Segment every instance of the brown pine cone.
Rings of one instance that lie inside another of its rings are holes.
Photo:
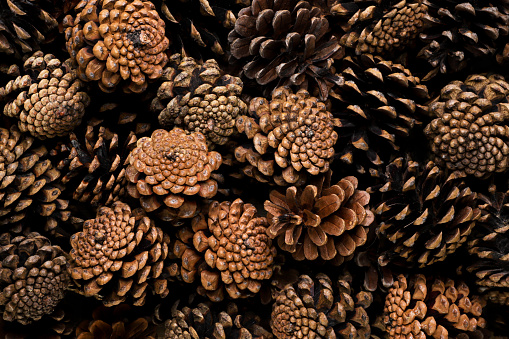
[[[90,98],[84,90],[84,85],[77,77],[76,71],[69,58],[63,62],[52,55],[38,51],[24,62],[24,75],[12,80],[4,87],[0,89],[0,97],[6,97],[10,99],[4,108],[4,115],[17,119],[19,128],[23,132],[27,132],[40,139],[60,137],[68,134],[80,124],[86,108],[89,104]]]
[[[329,32],[329,23],[323,10],[314,6],[312,1],[282,0],[253,0],[251,6],[239,11],[235,27],[228,36],[232,58],[241,60],[244,64],[243,73],[250,79],[255,79],[259,85],[270,85],[269,89],[279,86],[295,86],[299,88],[309,89],[313,93],[316,85],[317,95],[323,100],[327,99],[330,85],[339,80],[331,70],[333,60],[343,56],[344,52],[336,37]]]
[[[351,286],[352,276],[348,273],[343,273],[335,283],[325,274],[319,272],[314,279],[307,275],[301,275],[297,283],[289,284],[276,294],[271,316],[271,325],[273,333],[277,339],[318,338],[369,338],[371,333],[368,315],[365,310],[371,305],[373,298],[370,292],[360,291],[355,294]]]
[[[482,311],[481,300],[476,296],[469,295],[469,288],[464,282],[456,282],[450,279],[443,280],[439,279],[431,280],[421,274],[417,274],[408,280],[401,274],[386,297],[384,311],[384,320],[388,338],[417,338],[422,339],[431,337],[436,338],[467,338],[486,326],[486,321],[481,317]]]
[[[505,172],[509,167],[509,102],[507,98],[509,91],[509,85],[502,76],[497,74],[487,75],[474,74],[469,76],[464,82],[457,80],[450,83],[441,90],[441,94],[429,106],[430,114],[436,117],[424,130],[430,141],[432,151],[435,155],[435,162],[452,170],[456,170],[480,178],[485,178],[496,172]]]
[[[165,34],[165,23],[160,17],[152,2],[137,0],[84,0],[77,5],[74,11],[78,14],[73,18],[70,14],[64,18],[65,36],[67,50],[71,56],[79,65],[78,74],[82,81],[97,81],[100,88],[105,92],[112,92],[121,81],[125,84],[124,91],[139,93],[146,89],[148,80],[157,79],[162,75],[162,71],[168,60],[165,52],[169,46],[169,41]]]
[[[180,218],[192,218],[199,212],[196,201],[190,198],[197,195],[203,198],[211,198],[217,193],[217,182],[210,178],[212,172],[218,169],[222,161],[221,155],[213,151],[208,151],[205,138],[202,133],[196,132],[187,135],[181,128],[174,128],[169,132],[162,129],[155,130],[150,137],[143,137],[137,141],[137,146],[129,155],[129,165],[126,171],[127,179],[129,183],[127,187],[129,194],[135,198],[139,198],[142,206],[147,212],[152,212],[162,207],[166,212],[161,217],[166,220],[172,220]]]
[[[64,298],[65,292],[70,284],[70,278],[67,269],[68,264],[65,252],[58,246],[52,246],[49,239],[34,232],[23,236],[18,236],[11,239],[9,233],[4,233],[0,239],[0,307],[4,320],[18,322],[24,325],[40,319],[45,315],[51,315],[60,300]]]
[[[377,234],[380,240],[380,254],[378,261],[381,266],[385,266],[390,262],[405,266],[415,266],[424,267],[443,260],[465,243],[481,214],[476,193],[471,191],[462,180],[462,176],[457,172],[448,175],[431,161],[424,166],[408,159],[398,158],[389,164],[386,168],[382,184],[367,189],[380,203],[374,207],[375,218],[377,225]],[[380,197],[374,192],[381,193]]]
[[[333,159],[334,153],[334,145],[338,137],[334,129],[336,121],[326,107],[324,103],[313,97],[305,90],[299,90],[295,95],[288,87],[279,87],[273,92],[271,101],[260,97],[252,99],[249,108],[251,117],[245,116],[237,119],[237,129],[254,142],[252,148],[246,148],[240,145],[235,151],[235,158],[241,162],[248,162],[266,177],[273,177],[277,184],[284,185],[296,183],[301,177],[300,173],[305,171],[312,175],[316,175],[327,172]]]
[[[213,145],[224,145],[235,131],[236,118],[247,113],[247,106],[240,97],[243,88],[243,84],[240,78],[225,74],[215,60],[211,59],[203,63],[196,62],[193,58],[187,57],[182,58],[179,53],[170,57],[171,64],[164,72],[164,81],[160,86],[156,98],[152,101],[151,109],[159,113],[159,121],[162,126],[169,128],[176,126],[190,132],[200,132],[205,135],[209,148]]]
[[[127,299],[128,293],[132,296],[134,305],[144,305],[147,287],[159,296],[164,297],[168,295],[169,291],[166,280],[161,276],[168,251],[169,237],[148,218],[139,211],[132,212],[127,204],[117,201],[110,207],[102,207],[98,209],[96,218],[85,221],[83,225],[83,231],[72,235],[71,240],[72,249],[70,253],[72,260],[69,271],[71,276],[80,288],[81,292],[86,296],[93,296],[102,300],[103,304],[107,306],[118,305]]]
[[[294,186],[287,188],[285,195],[273,190],[270,194],[270,200],[266,200],[264,205],[270,225],[266,233],[272,238],[277,238],[280,248],[291,253],[296,260],[314,260],[320,257],[325,260],[333,260],[337,265],[352,258],[355,250],[366,242],[368,229],[374,218],[373,213],[367,208],[370,198],[369,193],[357,189],[358,183],[357,178],[350,176],[342,179],[333,186],[330,181],[331,173],[329,173],[302,189]]]

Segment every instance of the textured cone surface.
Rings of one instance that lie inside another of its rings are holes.
[[[384,185],[373,186],[368,191],[382,202],[374,207],[375,219],[378,225],[377,233],[381,241],[380,250],[379,264],[384,266],[391,262],[399,265],[423,267],[445,259],[450,254],[465,243],[481,214],[477,194],[471,191],[462,180],[458,172],[448,175],[432,162],[428,162],[425,166],[421,166],[417,163],[408,159],[398,158],[389,164],[384,175]],[[379,198],[374,192],[382,193]]]
[[[265,201],[264,205],[270,225],[267,232],[270,237],[277,238],[279,246],[284,250],[292,253],[293,257],[298,260],[313,260],[319,257],[325,260],[332,260],[339,264],[346,260],[351,259],[355,250],[366,242],[368,229],[374,218],[373,213],[367,208],[370,198],[369,193],[357,189],[358,181],[355,177],[345,177],[332,186],[329,173],[313,184],[308,185],[301,189],[294,186],[287,188],[285,195],[273,190],[270,195],[270,200]]]
[[[161,275],[168,251],[169,237],[148,218],[139,211],[132,212],[127,204],[117,201],[110,207],[99,207],[96,219],[87,220],[83,225],[83,231],[75,234],[71,237],[71,252],[72,262],[69,270],[72,277],[78,285],[82,294],[95,297],[101,299],[106,306],[117,305],[126,300],[130,294],[135,305],[143,305],[148,288],[164,298],[169,292],[165,279]]]
[[[480,75],[476,74],[468,77],[464,82],[456,80],[450,83],[441,90],[440,97],[436,98],[429,106],[429,111],[435,118],[424,130],[431,143],[431,149],[435,156],[435,162],[452,170],[458,170],[464,173],[480,178],[484,178],[496,172],[505,172],[509,166],[509,103],[507,99],[509,92],[509,85],[501,75]]]
[[[384,310],[384,322],[388,338],[460,338],[479,337],[479,329],[485,327],[486,321],[481,317],[482,311],[481,299],[470,294],[469,288],[465,283],[452,280],[428,279],[423,275],[418,274],[408,279],[401,274],[386,296]]]
[[[70,277],[67,271],[67,262],[66,255],[59,246],[52,246],[49,239],[34,232],[24,236],[18,236],[11,239],[8,233],[4,233],[0,239],[0,306],[4,320],[18,322],[25,325],[38,320],[45,315],[51,315],[60,300],[64,298],[65,292],[70,283]]]
[[[351,286],[352,278],[349,273],[345,273],[334,282],[326,275],[319,272],[314,279],[307,275],[301,275],[296,283],[287,285],[281,291],[277,292],[273,305],[271,317],[271,325],[274,335],[279,339],[314,338],[370,338],[371,329],[369,323],[369,318],[366,310],[371,304],[373,298],[370,292],[361,291],[355,292]]]
[[[75,8],[76,16],[67,15],[64,21],[66,46],[71,58],[79,64],[78,75],[82,81],[98,81],[99,87],[106,92],[112,92],[121,81],[125,83],[124,91],[137,93],[142,92],[146,89],[148,80],[160,78],[162,71],[168,60],[165,52],[168,48],[169,42],[165,35],[165,24],[151,2],[138,0],[86,0],[79,3]]]
[[[35,137],[42,139],[60,137],[68,134],[81,123],[82,118],[89,103],[90,99],[84,89],[83,83],[78,78],[70,59],[62,62],[51,54],[44,54],[39,50],[24,62],[24,75],[18,76],[15,80],[11,80],[5,87],[0,89],[0,96],[5,96],[12,99],[4,106],[4,115],[17,119],[19,128],[23,132],[28,132]]]
[[[247,106],[240,97],[243,88],[243,84],[240,78],[225,74],[215,60],[211,59],[202,64],[189,57],[182,57],[178,54],[172,56],[170,67],[166,68],[164,72],[167,81],[163,82],[158,91],[158,95],[152,103],[152,109],[159,112],[159,122],[164,127],[171,127],[176,126],[190,132],[199,132],[205,135],[208,144],[224,145],[235,131],[236,118],[247,113]]]

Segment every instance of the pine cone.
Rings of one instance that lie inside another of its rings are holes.
[[[218,169],[222,161],[221,155],[213,151],[209,152],[203,134],[196,132],[188,135],[178,127],[168,131],[161,129],[155,130],[150,137],[143,137],[137,141],[137,146],[129,155],[129,165],[126,171],[126,175],[129,182],[127,189],[129,194],[135,198],[139,198],[143,208],[148,212],[155,211],[165,204],[167,213],[162,219],[173,220],[179,218],[193,218],[198,212],[196,200],[191,200],[191,196],[197,195],[203,198],[211,198],[217,193],[217,182],[210,178],[211,172]]]
[[[69,58],[63,62],[52,55],[38,51],[24,62],[24,75],[10,81],[5,87],[0,89],[0,97],[6,97],[11,98],[4,108],[4,114],[17,119],[19,128],[23,132],[27,132],[40,139],[60,137],[68,134],[80,124],[86,108],[89,104],[90,98],[84,90],[84,85],[78,78]]]
[[[496,172],[505,172],[509,167],[509,102],[507,98],[509,91],[509,85],[501,75],[479,75],[475,74],[468,77],[464,82],[458,81],[451,82],[441,90],[441,95],[429,105],[430,113],[437,117],[425,129],[425,133],[430,140],[432,151],[435,155],[435,162],[452,170],[458,170],[464,173],[480,178],[485,178]]]
[[[168,60],[165,52],[169,46],[169,40],[165,36],[165,24],[151,2],[138,0],[87,0],[80,3],[75,7],[76,17],[66,16],[64,20],[66,46],[71,58],[79,64],[78,75],[82,81],[98,81],[99,87],[105,92],[112,92],[119,83],[123,80],[126,85],[123,91],[139,93],[145,90],[149,79],[157,79],[162,75],[162,71]]]
[[[243,9],[239,12],[235,27],[228,36],[232,57],[236,59],[240,59],[244,62],[243,73],[250,79],[255,79],[259,85],[271,85],[270,89],[279,86],[291,85],[307,89],[311,92],[316,82],[319,97],[323,100],[327,99],[329,89],[331,84],[338,81],[337,77],[331,72],[331,66],[334,59],[342,57],[344,52],[336,37],[329,32],[329,23],[324,12],[321,8],[313,6],[312,1],[282,0],[253,0],[251,6]]]
[[[85,221],[83,225],[83,231],[72,235],[71,240],[72,249],[70,253],[72,260],[70,270],[71,276],[80,287],[84,296],[93,296],[102,300],[106,306],[113,306],[125,301],[129,292],[133,299],[133,305],[144,305],[148,286],[155,294],[165,297],[169,292],[166,280],[161,275],[168,251],[169,237],[148,218],[138,211],[131,212],[130,206],[117,200],[111,207],[102,207],[98,209],[96,218]]]
[[[388,338],[426,338],[430,337],[437,338],[467,338],[486,325],[486,321],[480,317],[482,313],[482,306],[478,297],[469,295],[469,288],[464,282],[456,282],[450,279],[443,280],[439,279],[430,280],[420,273],[408,280],[401,274],[387,295],[384,310],[384,320]]]
[[[351,286],[352,277],[348,272],[341,275],[335,283],[325,274],[319,272],[314,279],[307,275],[301,275],[297,283],[287,285],[277,293],[271,316],[271,325],[274,335],[279,339],[318,338],[370,338],[370,331],[369,318],[366,310],[370,305],[373,299],[370,292],[360,291],[355,294]]]
[[[9,233],[4,233],[0,239],[0,307],[5,321],[16,321],[24,325],[28,324],[52,313],[60,300],[64,298],[65,292],[71,282],[67,269],[67,262],[66,255],[59,246],[52,246],[49,239],[34,232],[23,236],[18,236],[11,239]]]
[[[384,183],[367,189],[369,193],[380,192],[381,196],[374,195],[376,199],[381,202],[374,209],[376,223],[378,224],[377,234],[381,241],[378,261],[381,266],[385,266],[390,262],[407,266],[417,265],[423,267],[443,260],[465,243],[481,214],[478,207],[477,194],[471,191],[461,179],[461,175],[457,172],[448,175],[431,161],[424,166],[408,159],[398,158],[388,165],[384,175]]]
[[[387,61],[378,56],[366,54],[356,58],[346,57],[342,63],[340,77],[344,80],[343,84],[332,88],[330,95],[337,100],[333,100],[334,116],[339,118],[340,122],[338,131],[339,139],[336,145],[340,158],[346,164],[356,166],[358,172],[363,173],[390,161],[394,153],[399,151],[412,132],[414,127],[420,124],[421,115],[427,111],[425,102],[428,97],[428,91],[426,86],[420,84],[420,80],[402,65]]]
[[[337,184],[331,185],[330,172],[315,183],[299,189],[294,186],[287,188],[286,196],[276,191],[270,192],[270,200],[265,201],[264,205],[270,225],[266,233],[272,238],[278,238],[279,247],[291,253],[296,260],[314,260],[320,257],[325,260],[333,260],[338,264],[351,259],[355,250],[366,242],[368,229],[374,218],[373,213],[367,208],[370,198],[369,193],[357,189],[358,180],[352,176],[341,179]]]
[[[193,58],[187,57],[183,58],[178,54],[171,56],[171,66],[165,70],[165,80],[159,88],[157,97],[153,100],[151,109],[159,113],[159,121],[162,126],[170,128],[176,126],[190,132],[200,132],[206,136],[209,147],[215,144],[224,145],[235,131],[236,117],[247,114],[247,106],[240,97],[243,88],[243,84],[240,78],[225,74],[215,60],[211,59],[202,64],[196,62]]]

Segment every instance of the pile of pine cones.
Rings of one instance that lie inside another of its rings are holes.
[[[177,339],[410,338],[509,338],[509,1],[367,0],[0,0],[0,338],[173,338]]]

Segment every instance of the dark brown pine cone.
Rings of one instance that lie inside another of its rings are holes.
[[[285,195],[275,191],[270,192],[270,200],[265,201],[264,205],[270,225],[266,233],[272,238],[277,238],[279,247],[291,253],[296,260],[314,260],[320,257],[325,260],[333,260],[337,265],[352,258],[355,250],[366,242],[369,226],[374,220],[373,214],[368,208],[370,196],[367,192],[357,189],[358,183],[357,178],[350,176],[342,179],[333,186],[330,181],[330,172],[313,183],[302,188],[288,187]]]
[[[509,5],[506,1],[500,0],[485,1],[481,2],[468,0],[461,1],[424,0],[424,4],[428,6],[428,13],[424,18],[426,25],[424,32],[420,34],[420,38],[426,45],[419,51],[419,56],[425,59],[433,69],[423,79],[427,80],[439,73],[451,73],[459,71],[476,58],[495,55],[497,45],[509,32],[508,26],[509,22]]]
[[[501,75],[480,75],[476,74],[468,77],[464,82],[457,80],[450,83],[441,90],[441,94],[429,106],[429,113],[436,117],[424,130],[430,141],[432,151],[435,155],[435,162],[449,169],[458,171],[480,178],[485,178],[496,172],[505,172],[509,167],[509,102],[507,98],[509,91],[509,85]]]
[[[355,292],[351,286],[352,276],[347,272],[341,275],[334,283],[329,276],[322,273],[317,274],[315,278],[305,275],[301,275],[296,283],[287,285],[281,291],[277,292],[271,315],[271,325],[273,333],[278,339],[319,338],[370,338],[371,332],[368,315],[365,310],[371,305],[373,298],[370,292],[360,291]]]
[[[481,214],[477,196],[462,180],[462,176],[457,172],[448,175],[431,161],[424,166],[408,159],[398,158],[388,165],[383,175],[383,183],[367,190],[381,203],[374,207],[375,219],[378,225],[377,234],[381,241],[378,261],[380,265],[384,266],[391,262],[399,265],[424,267],[443,260],[450,254],[465,243]],[[375,192],[382,193],[379,197]]]
[[[14,80],[9,81],[6,86],[0,89],[0,98],[4,97],[9,99],[4,108],[4,115],[17,119],[19,128],[23,132],[27,132],[40,139],[53,138],[67,135],[80,124],[86,108],[89,104],[90,98],[84,90],[84,85],[77,77],[76,71],[72,64],[70,58],[63,62],[52,55],[38,51],[25,61],[23,73]]]
[[[211,59],[203,63],[196,62],[193,58],[187,57],[182,58],[179,53],[170,57],[170,66],[164,70],[163,82],[159,88],[157,96],[152,102],[151,109],[159,113],[159,121],[162,126],[168,128],[176,126],[190,132],[200,132],[205,135],[209,147],[215,144],[224,145],[235,131],[236,118],[247,113],[247,106],[240,97],[243,88],[243,84],[240,78],[225,74],[215,60]]]
[[[0,307],[4,320],[18,322],[24,325],[40,319],[45,315],[50,315],[60,301],[65,296],[65,292],[70,285],[70,278],[67,269],[68,264],[65,252],[58,246],[52,246],[49,239],[34,232],[26,235],[12,238],[8,233],[3,233],[0,239]]]
[[[213,151],[208,151],[205,138],[202,133],[196,132],[187,135],[181,128],[174,128],[169,132],[162,129],[155,130],[150,137],[143,137],[137,141],[137,146],[129,155],[129,165],[126,171],[127,179],[129,183],[127,187],[129,194],[135,198],[139,198],[142,206],[147,212],[152,212],[163,207],[160,217],[170,221],[181,218],[192,218],[199,212],[197,204],[193,197],[212,198],[217,192],[217,182],[210,178],[212,172],[218,169],[222,161],[221,155]]]
[[[427,86],[420,84],[419,78],[412,75],[410,71],[401,65],[385,60],[378,56],[365,54],[355,58],[347,57],[342,60],[340,68],[340,77],[344,80],[342,84],[332,88],[330,95],[337,100],[333,100],[333,115],[339,118],[340,122],[337,130],[339,137],[336,148],[342,161],[347,164],[355,166],[360,173],[364,173],[383,164],[387,164],[395,152],[399,151],[415,126],[419,125],[422,115],[428,110],[424,103],[429,96]]]
[[[271,177],[279,185],[296,184],[302,177],[301,173],[306,172],[312,175],[316,175],[327,172],[333,159],[334,153],[334,145],[338,137],[334,129],[336,121],[326,107],[324,103],[312,96],[305,90],[300,90],[295,94],[287,87],[280,87],[274,90],[271,101],[260,97],[252,99],[249,108],[251,117],[245,116],[237,119],[237,129],[252,140],[253,146],[249,147],[239,146],[235,151],[236,161],[247,162],[267,178],[267,182]]]
[[[232,57],[240,60],[244,63],[243,72],[249,79],[255,79],[259,85],[271,85],[270,89],[279,86],[294,86],[307,89],[314,94],[314,88],[318,91],[317,95],[323,100],[327,98],[330,86],[339,79],[331,71],[333,60],[343,56],[344,52],[336,37],[329,32],[329,23],[326,17],[326,13],[319,7],[313,6],[313,1],[281,0],[253,0],[251,6],[239,11],[235,27],[228,36]]]
[[[481,317],[482,311],[481,301],[479,297],[470,295],[469,287],[465,283],[447,279],[427,279],[423,274],[418,274],[411,277],[408,281],[404,276],[400,275],[386,297],[384,311],[384,321],[387,333],[387,338],[417,338],[421,339],[428,338],[469,338],[472,334],[474,338],[483,338],[475,333],[486,326],[486,321]]]
[[[161,276],[168,251],[169,237],[147,217],[137,210],[132,212],[127,204],[117,201],[110,207],[102,207],[98,209],[96,218],[85,221],[83,225],[83,231],[72,235],[71,240],[72,249],[70,253],[72,260],[69,271],[72,277],[84,295],[98,298],[107,306],[117,305],[125,301],[129,295],[133,297],[133,305],[144,305],[147,288],[162,297],[168,296],[169,291],[166,280]]]
[[[79,64],[78,75],[82,81],[97,81],[100,88],[105,92],[112,92],[121,81],[125,84],[124,91],[139,93],[146,89],[148,80],[157,79],[162,75],[162,71],[168,60],[165,52],[169,45],[169,40],[165,36],[165,24],[152,3],[148,1],[134,0],[83,0],[75,8],[76,16],[67,15],[64,20],[66,46],[71,58]]]

